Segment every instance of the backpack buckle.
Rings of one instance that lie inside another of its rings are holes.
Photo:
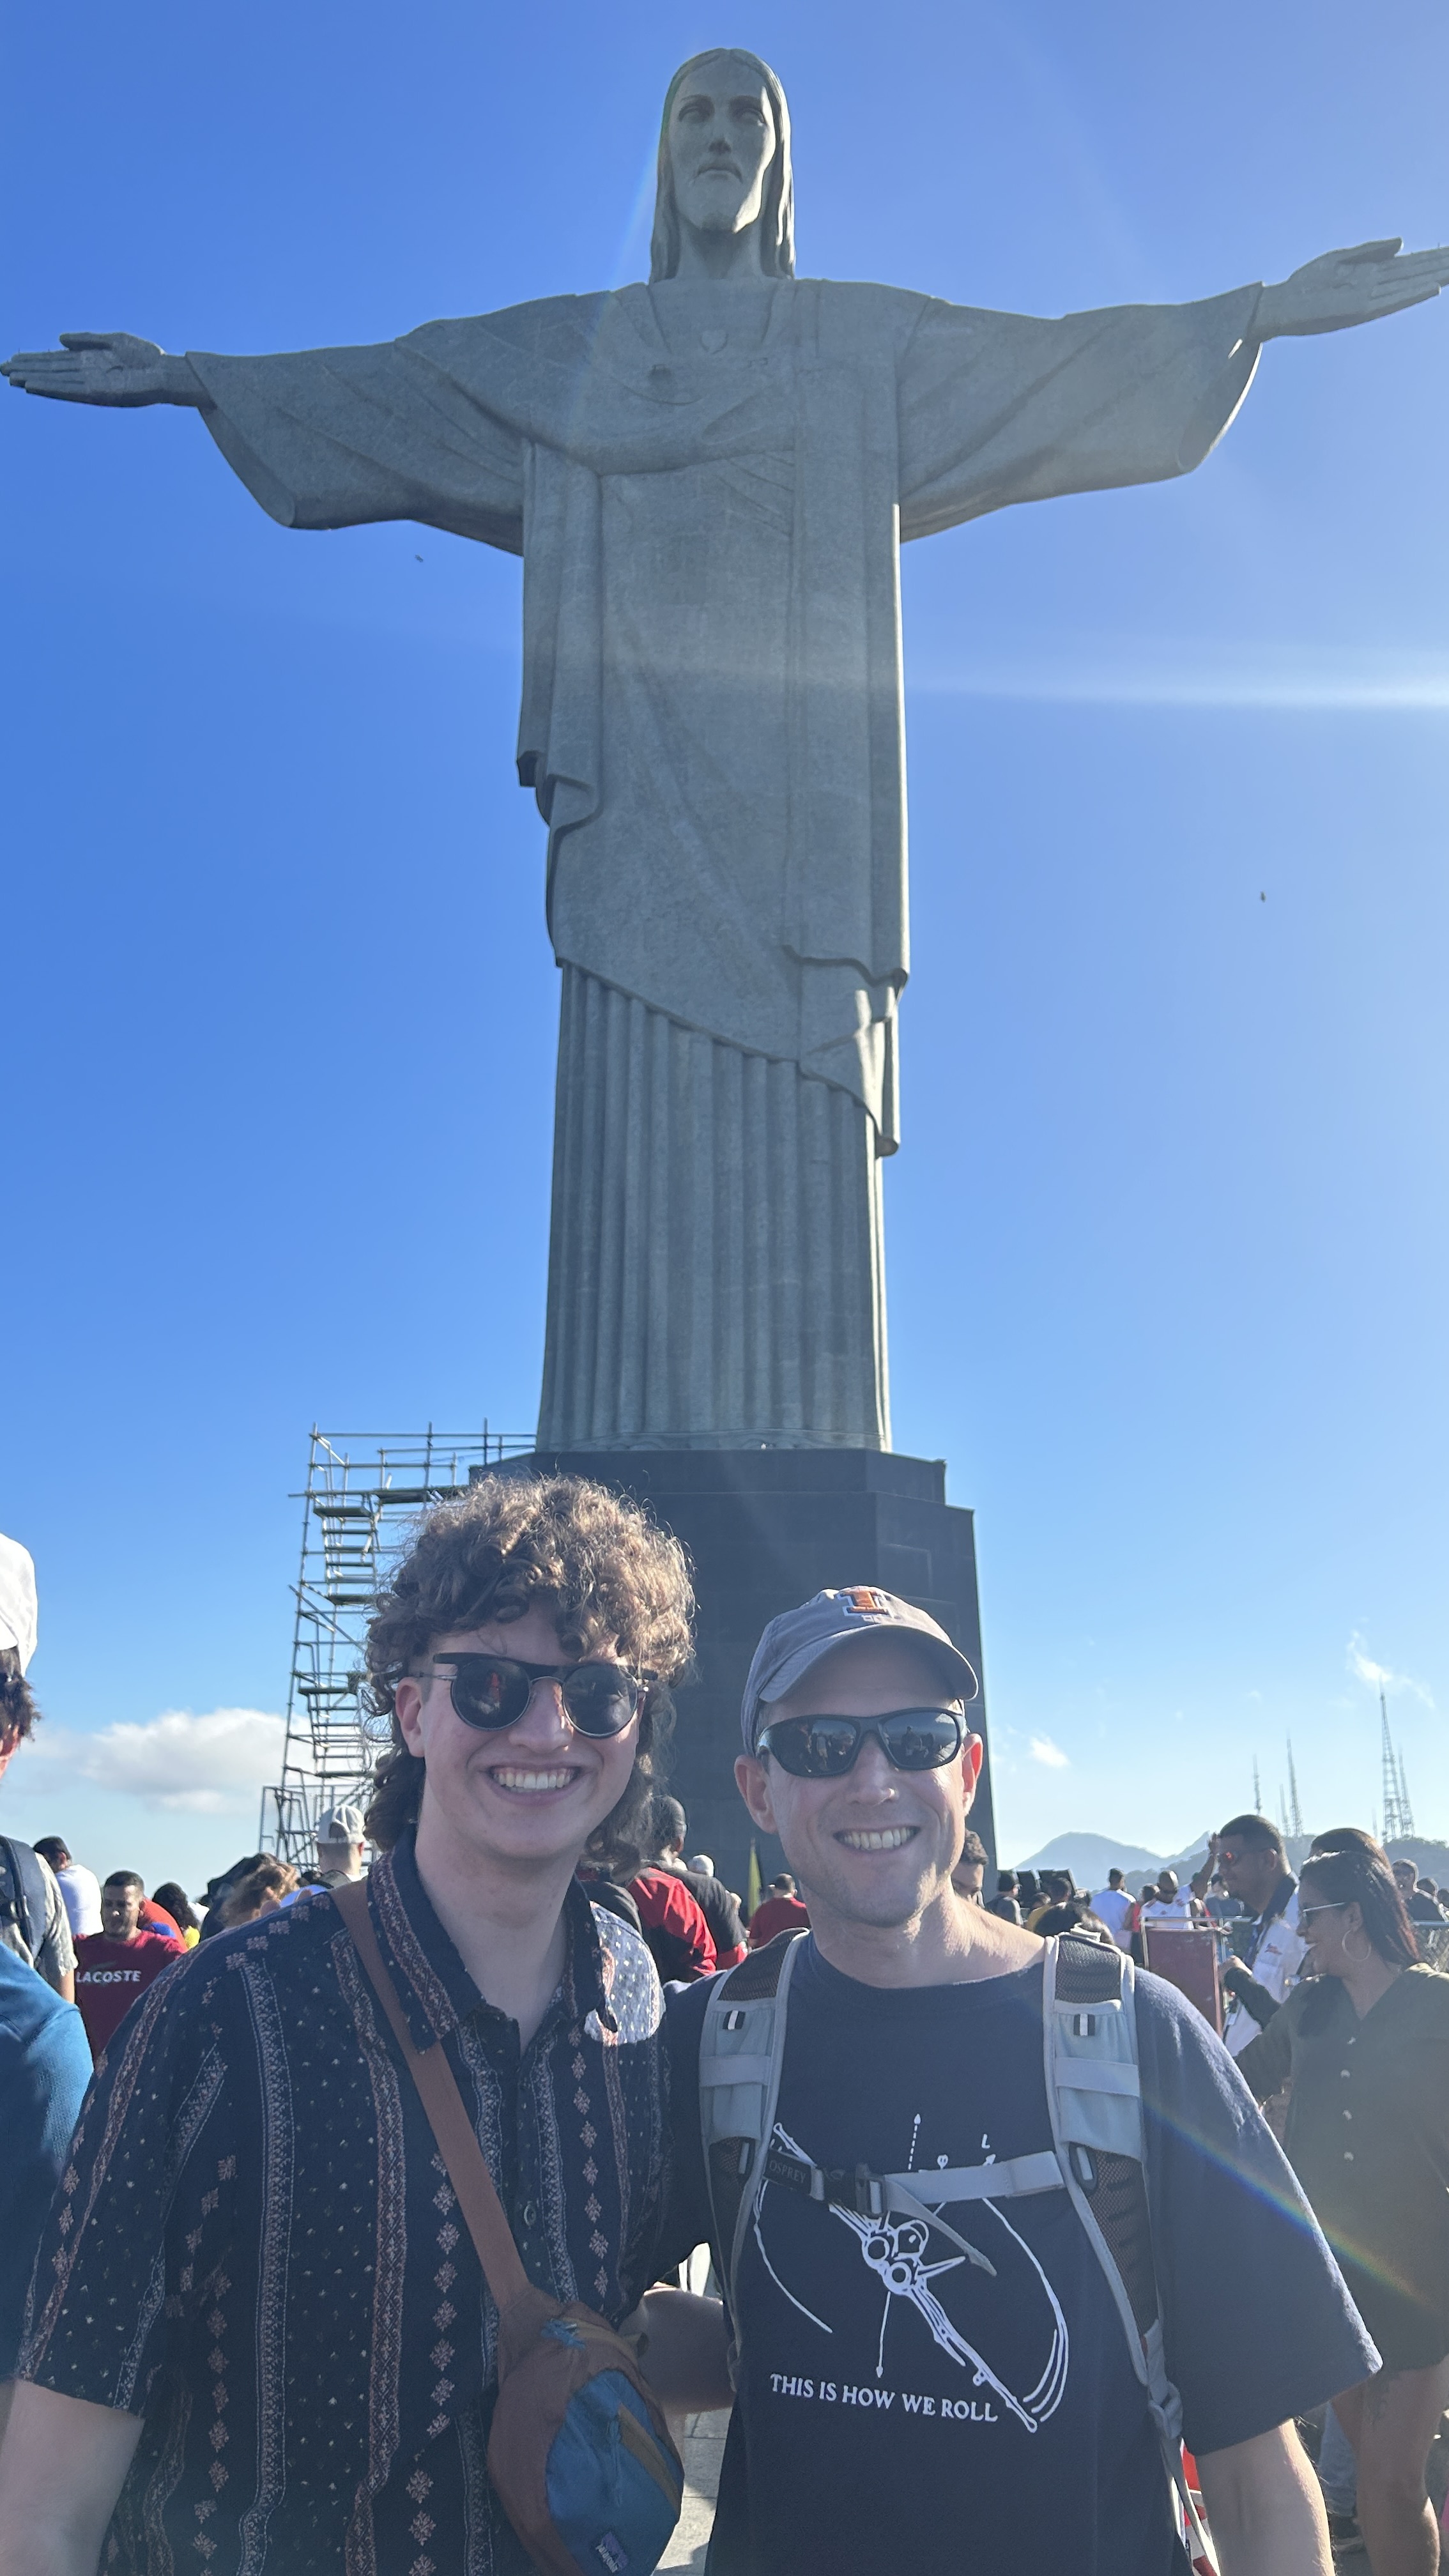
[[[854,2173],[854,2206],[857,2214],[878,2218],[884,2214],[883,2188],[880,2180],[867,2165],[858,2164]]]

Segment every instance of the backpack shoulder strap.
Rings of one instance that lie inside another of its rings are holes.
[[[37,1958],[46,1938],[49,1909],[45,1867],[39,1855],[29,1846],[0,1836],[0,1849],[8,1866],[10,1890],[18,1924],[33,1960]]]
[[[1213,2570],[1211,2546],[1186,2485],[1181,2453],[1181,2397],[1168,2377],[1150,2225],[1133,1962],[1116,1947],[1068,1935],[1046,1942],[1043,2009],[1046,2090],[1061,2177],[1114,2298],[1188,2532],[1194,2563]]]
[[[1135,2004],[1135,1971],[1125,1952],[1093,1941],[1065,1936],[1047,1942],[1044,1967],[1043,2034],[1048,2106],[1061,2176],[1103,2269],[1123,2322],[1138,2378],[1146,2382],[1142,2345],[1159,2309],[1148,2222]]]
[[[746,2227],[764,2169],[764,2151],[773,2129],[785,2045],[788,1988],[803,1932],[797,1929],[784,1931],[721,1978],[710,1991],[701,2038],[699,2077],[701,2129],[716,2248],[723,2267],[735,2337],[739,2333],[736,2278]]]

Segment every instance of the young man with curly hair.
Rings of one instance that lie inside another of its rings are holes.
[[[122,2025],[88,2102],[36,2272],[28,2346],[0,2477],[0,2571],[9,2576],[90,2576],[109,2522],[114,2571],[210,2566],[522,2576],[529,2562],[495,2500],[484,2462],[495,2389],[496,2314],[418,2099],[329,1893],[317,1890],[188,1954]],[[692,1599],[683,1551],[635,1506],[582,1479],[493,1476],[427,1517],[373,1619],[367,1652],[373,1707],[390,1731],[370,1811],[369,1915],[419,2051],[440,2047],[468,2108],[531,2279],[621,2322],[653,2279],[666,2129],[658,1980],[643,1941],[616,1915],[593,1907],[575,1872],[583,1855],[637,1867],[673,1681],[690,1654]],[[672,2403],[700,2402],[685,2348],[695,2318],[713,2364],[717,2311],[665,2291],[650,2297],[651,2369]]]

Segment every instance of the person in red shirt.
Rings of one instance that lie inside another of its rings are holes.
[[[771,1881],[767,1894],[750,1919],[748,1930],[749,1943],[752,1949],[760,1948],[786,1930],[797,1926],[808,1929],[809,1917],[806,1907],[799,1899],[794,1878],[789,1873],[782,1873]]]
[[[716,1950],[713,1935],[700,1905],[680,1878],[660,1867],[645,1867],[628,1884],[637,1909],[644,1939],[652,1953],[661,1982],[692,1981],[715,1974]]]
[[[94,2059],[98,2061],[134,2000],[177,1958],[187,1955],[179,1935],[169,1935],[142,1927],[143,1883],[137,1874],[121,1870],[109,1876],[101,1891],[102,1931],[77,1942],[76,1997]]]

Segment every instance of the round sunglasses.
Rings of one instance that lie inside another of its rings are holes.
[[[594,1739],[608,1739],[623,1732],[643,1707],[648,1686],[621,1666],[599,1660],[567,1665],[538,1664],[482,1652],[436,1656],[437,1672],[418,1674],[417,1679],[444,1678],[443,1666],[453,1667],[448,1691],[454,1711],[466,1725],[484,1731],[500,1731],[517,1723],[524,1715],[537,1682],[545,1680],[557,1682],[566,1716],[576,1732]]]
[[[774,1721],[758,1738],[757,1751],[769,1754],[791,1777],[816,1780],[841,1778],[852,1769],[868,1736],[876,1739],[892,1767],[905,1772],[922,1772],[947,1767],[960,1753],[970,1730],[960,1712],[948,1709],[903,1709],[867,1720],[833,1715],[791,1717]]]

